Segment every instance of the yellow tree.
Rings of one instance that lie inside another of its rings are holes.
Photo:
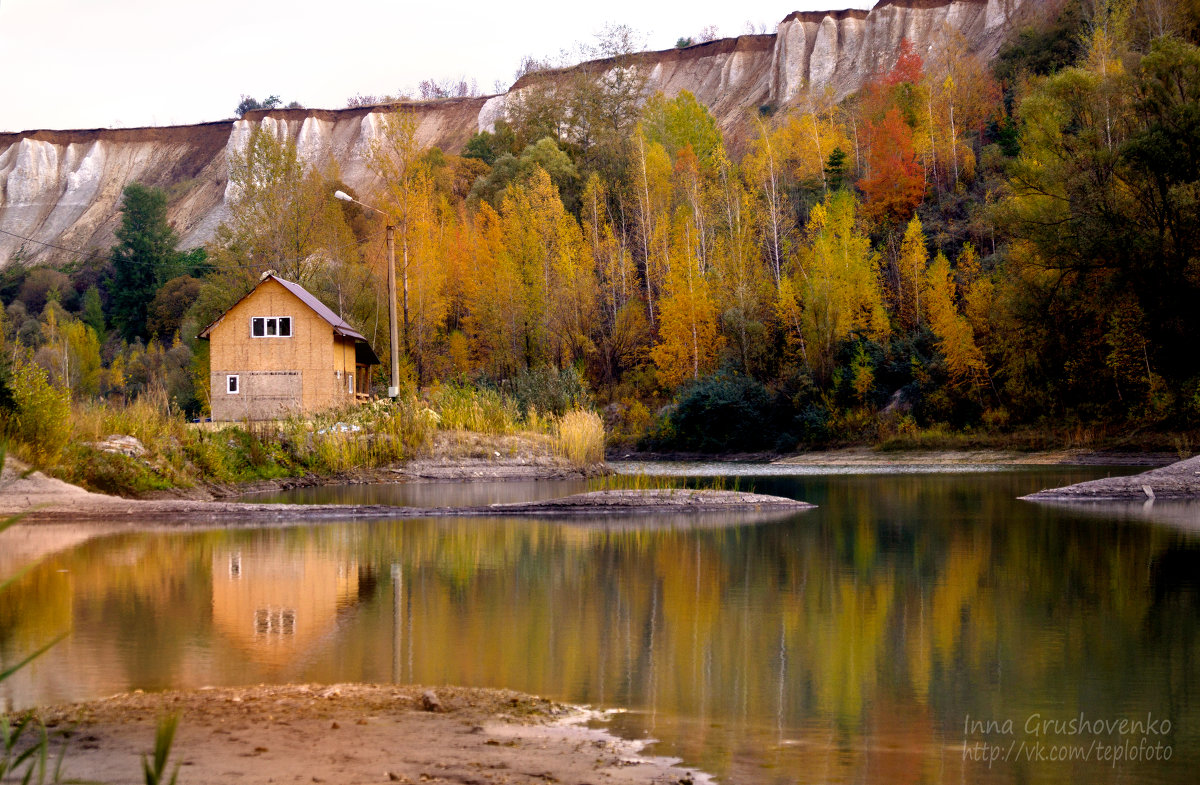
[[[445,324],[448,302],[445,292],[447,267],[444,262],[450,239],[453,235],[454,213],[445,197],[437,194],[429,186],[418,191],[419,198],[412,216],[412,241],[406,271],[407,340],[412,361],[416,367],[418,382],[423,383],[427,380]]]
[[[549,320],[554,352],[560,368],[583,359],[595,350],[593,337],[596,333],[598,310],[598,289],[594,259],[578,223],[571,214],[563,210],[558,215],[557,235],[549,289]]]
[[[765,318],[769,314],[770,288],[755,244],[756,230],[750,198],[734,168],[722,155],[718,170],[721,214],[720,230],[713,248],[711,265],[717,290],[719,304],[728,333],[745,372],[753,373],[764,344]]]
[[[944,358],[952,383],[958,385],[969,382],[976,390],[986,371],[982,354],[977,346],[971,324],[957,309],[955,295],[956,287],[948,259],[940,251],[924,273],[923,287],[925,291],[924,306],[930,327],[935,335],[938,349]]]
[[[330,239],[340,237],[345,224],[324,178],[314,168],[306,167],[291,139],[281,135],[275,126],[265,123],[252,130],[244,148],[231,154],[229,160],[230,180],[229,197],[230,217],[216,232],[216,243],[227,257],[242,265],[277,269],[284,277],[305,284],[317,268],[320,251],[330,252]],[[256,271],[251,270],[247,277],[256,280]]]
[[[799,293],[801,334],[814,375],[826,380],[833,369],[834,354],[840,341],[856,330],[878,339],[885,338],[889,331],[887,315],[884,308],[878,257],[871,249],[870,241],[859,225],[857,200],[851,193],[840,191],[829,195],[824,203],[813,208],[807,228],[810,241],[791,283]]]
[[[592,174],[584,187],[581,210],[582,228],[596,266],[599,317],[597,328],[603,373],[607,381],[614,381],[620,368],[632,364],[643,347],[644,334],[647,328],[644,306],[636,299],[639,289],[636,271],[624,232],[615,231],[611,220],[608,195],[599,174]]]
[[[706,280],[693,261],[684,259],[673,265],[661,304],[658,342],[651,350],[651,358],[658,370],[660,380],[666,388],[675,388],[689,379],[695,379],[713,369],[720,344],[717,327],[717,311]]]
[[[933,138],[935,155],[950,163],[944,177],[952,188],[961,178],[973,179],[975,167],[974,150],[967,140],[970,130],[980,130],[995,114],[1000,104],[999,87],[985,63],[969,51],[969,42],[961,32],[947,25],[943,29],[945,43],[938,56],[929,63],[931,129],[936,128]]]
[[[380,197],[390,223],[395,226],[397,275],[402,319],[401,342],[406,353],[412,358],[413,351],[410,296],[413,276],[414,248],[418,239],[418,228],[423,219],[422,212],[427,210],[432,186],[428,169],[416,137],[417,121],[412,111],[398,109],[384,117],[379,133],[371,142],[368,165],[378,180],[381,191]]]
[[[670,157],[661,143],[648,141],[640,127],[635,137],[635,185],[639,248],[642,258],[643,281],[649,319],[652,327],[655,323],[655,298],[670,259],[667,251],[668,221],[671,184],[671,164]]]
[[[919,325],[921,317],[921,292],[925,285],[925,273],[928,262],[928,253],[922,226],[918,217],[914,216],[907,226],[900,250],[896,273],[896,310],[900,327],[905,330],[910,330]]]
[[[471,240],[471,254],[465,292],[466,306],[463,324],[475,362],[495,375],[506,375],[517,371],[523,365],[523,350],[522,345],[525,303],[525,292],[520,273],[511,255],[505,252],[501,218],[489,204],[482,202],[474,218]]]
[[[560,249],[561,218],[565,213],[557,189],[546,172],[538,165],[525,180],[510,185],[502,199],[501,222],[505,263],[519,271],[524,294],[522,311],[524,359],[526,365],[533,366],[553,359],[550,336],[550,300],[555,267]]]
[[[759,137],[755,141],[750,152],[743,161],[743,168],[749,180],[759,192],[763,246],[766,251],[767,263],[777,290],[781,284],[786,255],[790,253],[794,240],[793,208],[788,192],[789,178],[785,178],[783,132],[778,128],[769,130],[766,124],[759,120]]]

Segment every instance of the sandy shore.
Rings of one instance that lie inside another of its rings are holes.
[[[1021,498],[1033,501],[1051,501],[1062,502],[1116,500],[1126,501],[1162,499],[1166,500],[1189,499],[1200,499],[1200,455],[1192,458],[1131,476],[1110,477],[1059,488],[1043,490]]]
[[[181,718],[169,765],[181,764],[179,782],[191,785],[226,783],[451,783],[481,785],[485,783],[600,783],[627,784],[707,782],[707,775],[675,765],[675,761],[641,755],[641,745],[585,726],[597,713],[504,690],[435,688],[431,705],[424,688],[386,685],[287,685],[120,695],[87,703],[41,710],[41,716],[58,731],[68,730],[63,776],[116,784],[142,783],[141,756],[152,750],[157,717],[177,713]]]

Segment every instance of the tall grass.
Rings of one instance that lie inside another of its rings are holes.
[[[651,475],[640,472],[636,474],[612,474],[590,479],[588,483],[588,491],[618,491],[677,490],[687,489],[705,491],[738,491],[755,492],[753,484],[743,490],[741,476],[735,476],[731,479],[723,475],[707,477],[692,477],[665,475]]]
[[[521,416],[515,401],[493,389],[479,389],[459,384],[448,384],[430,391],[430,405],[439,415],[439,427],[449,430],[462,430],[495,435],[509,435],[519,431]]]
[[[603,422],[597,414],[591,411],[580,409],[575,409],[564,414],[558,421],[555,444],[556,453],[565,458],[574,466],[583,468],[603,463],[604,457],[605,436]]]

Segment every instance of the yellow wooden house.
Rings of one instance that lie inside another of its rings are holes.
[[[267,271],[255,288],[200,333],[199,337],[210,341],[211,414],[214,421],[268,420],[370,400],[370,368],[380,362],[366,338],[301,286]]]

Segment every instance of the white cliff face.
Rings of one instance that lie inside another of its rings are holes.
[[[207,242],[228,214],[228,202],[234,197],[227,161],[244,150],[254,128],[261,126],[280,137],[293,139],[305,164],[319,166],[335,162],[343,183],[367,195],[375,184],[368,164],[372,142],[382,133],[387,107],[364,110],[282,110],[235,121],[186,127],[0,134],[0,229],[42,242],[83,249],[108,247],[113,241],[122,190],[130,181],[165,187],[188,184],[171,204],[169,215],[187,248]],[[726,130],[744,126],[753,111],[766,104],[784,107],[830,91],[837,100],[859,89],[868,79],[893,67],[902,40],[907,38],[927,61],[939,52],[949,29],[962,34],[972,52],[989,59],[998,51],[1013,14],[1062,2],[1058,0],[949,0],[937,6],[925,0],[886,0],[873,10],[793,14],[782,22],[774,36],[751,36],[638,55],[634,67],[645,70],[648,90],[672,96],[687,89],[706,105]],[[508,95],[411,105],[418,118],[417,142],[456,152],[477,131],[491,130],[504,115]],[[0,233],[0,267],[22,247],[32,260],[65,261],[69,255]],[[539,78],[522,80],[522,89]]]
[[[794,15],[778,25],[772,72],[772,98],[778,105],[793,102],[805,93],[820,94],[829,89],[838,101],[854,92],[875,75],[886,72],[894,63],[902,40],[908,40],[927,62],[941,53],[952,31],[964,36],[972,52],[986,59],[993,57],[1002,43],[1012,15],[1025,6],[1036,5],[1037,0],[949,0],[944,4],[931,7],[924,4],[899,2],[875,7],[869,13],[849,12],[810,13]]]
[[[507,96],[493,96],[486,101],[478,116],[477,132],[494,132],[496,122],[505,117],[507,102]]]
[[[58,170],[59,154],[59,147],[50,143],[31,139],[22,139],[18,146],[13,164],[6,177],[5,192],[6,202],[11,205],[31,205],[43,200],[44,195],[51,194],[57,197],[59,174]]]

